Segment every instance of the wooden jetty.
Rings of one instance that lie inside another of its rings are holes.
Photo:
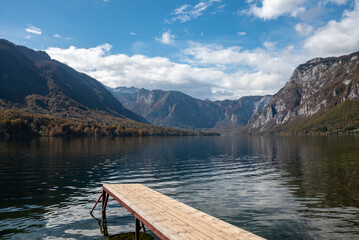
[[[110,195],[113,198],[129,211],[135,218],[135,239],[139,239],[139,232],[142,227],[145,231],[145,226],[162,239],[185,240],[212,240],[216,239],[223,240],[237,240],[241,239],[256,240],[264,239],[263,238],[200,211],[140,184],[104,184],[102,194],[91,211],[91,213],[102,197],[102,215],[106,218],[106,206]]]

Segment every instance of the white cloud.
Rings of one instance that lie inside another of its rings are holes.
[[[242,96],[274,93],[280,89],[288,79],[295,66],[303,60],[291,54],[291,47],[278,52],[270,52],[260,48],[251,51],[247,50],[243,51],[237,46],[227,48],[217,45],[203,45],[196,43],[191,43],[189,48],[181,52],[187,56],[187,63],[175,63],[164,57],[155,57],[151,58],[143,55],[110,54],[111,45],[107,44],[87,49],[72,46],[66,49],[56,48],[49,48],[45,51],[53,58],[65,63],[79,71],[90,75],[106,85],[111,87],[124,86],[133,86],[151,89],[177,90],[199,98],[222,99],[229,98],[234,99]]]
[[[130,36],[131,35],[135,36],[137,34],[133,32],[130,32]]]
[[[174,16],[171,21],[175,21],[186,22],[197,18],[204,14],[206,9],[213,5],[213,3],[218,3],[222,1],[223,0],[202,0],[197,4],[193,6],[188,4],[182,5],[182,6],[175,9],[171,14],[171,15],[175,15]],[[220,9],[224,7],[222,4],[221,6],[219,6]]]
[[[237,32],[237,35],[242,36],[246,35],[246,32]]]
[[[73,40],[69,37],[66,37],[62,36],[59,34],[54,34],[53,37],[56,38],[68,40]]]
[[[97,47],[87,49],[77,48],[72,46],[67,49],[55,48],[48,48],[46,51],[51,57],[65,63],[79,71],[87,74],[95,78],[105,84],[112,87],[123,86],[131,86],[144,87],[150,89],[158,88],[166,90],[172,89],[181,90],[195,96],[201,96],[207,94],[209,98],[210,90],[217,80],[223,78],[223,73],[213,69],[206,69],[194,68],[186,64],[180,64],[172,62],[168,58],[158,57],[150,58],[143,55],[136,55],[130,56],[123,54],[110,55],[111,45],[105,44]]]
[[[236,96],[240,95],[252,95],[274,94],[287,82],[295,67],[300,63],[307,60],[306,56],[300,55],[296,55],[292,53],[293,45],[281,50],[276,50],[276,43],[272,42],[263,42],[266,49],[260,48],[252,50],[243,50],[237,46],[225,48],[218,45],[204,45],[196,43],[192,43],[190,47],[182,52],[189,57],[185,60],[190,64],[195,65],[211,67],[219,69],[223,72],[229,72],[223,82],[223,88],[228,92],[232,92]]]
[[[36,27],[32,25],[28,25],[28,27],[24,30],[26,31],[33,34],[39,35],[43,34],[42,33],[41,29]]]
[[[341,21],[330,20],[326,25],[315,30],[312,36],[308,37],[305,41],[304,45],[304,49],[314,56],[331,56],[336,55],[336,56],[350,53],[359,50],[359,0],[355,0],[355,6],[354,10],[350,11],[344,11]]]
[[[219,45],[204,45],[196,43],[191,43],[191,46],[183,51],[183,53],[188,56],[186,60],[184,60],[193,65],[212,66],[225,70],[229,68],[236,69],[251,69],[246,72],[261,72],[267,75],[276,75],[281,76],[277,83],[285,81],[284,82],[288,80],[294,68],[306,58],[303,56],[298,56],[291,53],[293,46],[289,46],[283,50],[275,51],[275,43],[271,42],[264,42],[263,45],[271,50],[260,48],[252,50],[242,50],[240,47],[236,46],[225,48]]]
[[[259,6],[256,4],[252,4],[252,2],[254,1],[248,1],[250,3],[250,9],[246,12],[260,18],[265,20],[274,19],[282,15],[287,14],[294,16],[298,15],[301,12],[305,11],[305,8],[301,5],[306,1],[304,0],[261,0],[262,4],[263,5]]]
[[[169,45],[174,43],[175,36],[170,33],[172,32],[168,31],[167,32],[163,32],[161,38],[156,38],[156,40],[164,44],[165,44]]]
[[[276,47],[276,42],[272,42],[266,41],[263,43],[263,46],[269,51],[274,51]]]
[[[300,23],[299,23],[295,25],[295,29],[297,33],[303,36],[308,36],[313,32],[314,28],[311,26],[306,24]]]

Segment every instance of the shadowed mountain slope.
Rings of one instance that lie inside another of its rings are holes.
[[[29,112],[44,113],[53,115],[59,117],[90,121],[113,122],[116,118],[127,119],[145,123],[147,122],[144,118],[125,108],[122,105],[101,83],[85,74],[76,71],[66,65],[51,59],[44,51],[35,51],[22,46],[18,46],[4,39],[0,39],[0,106],[7,109],[21,109]]]

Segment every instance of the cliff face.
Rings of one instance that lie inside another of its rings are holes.
[[[262,110],[265,105],[270,102],[271,96],[254,96],[246,97],[236,100],[212,101],[193,98],[181,92],[175,91],[170,91],[138,89],[134,88],[120,87],[112,90],[115,97],[127,108],[141,115],[154,124],[163,126],[190,129],[206,129],[227,130],[246,125],[251,117],[256,113]]]
[[[272,97],[270,94],[265,96],[246,96],[241,98],[237,100],[232,100],[214,101],[218,106],[224,110],[224,115],[223,120],[217,121],[215,128],[225,130],[246,126],[253,115],[260,113],[264,107],[271,101]]]
[[[249,132],[263,132],[280,127],[284,124],[288,124],[294,121],[302,121],[317,117],[331,109],[340,106],[343,102],[350,101],[359,102],[359,52],[339,57],[323,58],[315,58],[297,67],[287,83],[273,98],[269,104],[258,114],[252,117],[248,126]]]

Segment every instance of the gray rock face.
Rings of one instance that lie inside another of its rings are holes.
[[[139,88],[131,87],[130,88],[126,87],[119,87],[112,89],[110,87],[110,89],[112,92],[121,94],[124,93],[136,93],[140,90]]]
[[[112,90],[114,96],[127,108],[143,116],[149,121],[154,124],[163,126],[187,129],[192,129],[202,130],[206,129],[225,130],[247,125],[248,121],[252,116],[262,110],[264,106],[270,102],[272,96],[254,96],[246,97],[236,100],[213,101],[196,99],[189,96],[181,92],[175,91],[167,91],[155,90],[151,91],[142,89],[120,87]]]
[[[310,117],[320,112],[324,112],[342,102],[348,100],[359,101],[359,52],[351,54],[339,57],[323,58],[315,58],[297,67],[287,83],[273,98],[269,104],[263,109],[261,113],[252,117],[248,126],[249,131],[257,132],[261,132],[291,121],[297,118],[301,117],[305,118]]]
[[[217,127],[222,126],[227,126],[232,128],[238,126],[245,126],[248,124],[249,120],[253,115],[257,114],[271,101],[272,97],[270,94],[266,96],[249,96],[243,97],[237,100],[230,100],[218,101],[214,102],[221,108],[224,109],[224,120],[218,121],[216,125]]]

